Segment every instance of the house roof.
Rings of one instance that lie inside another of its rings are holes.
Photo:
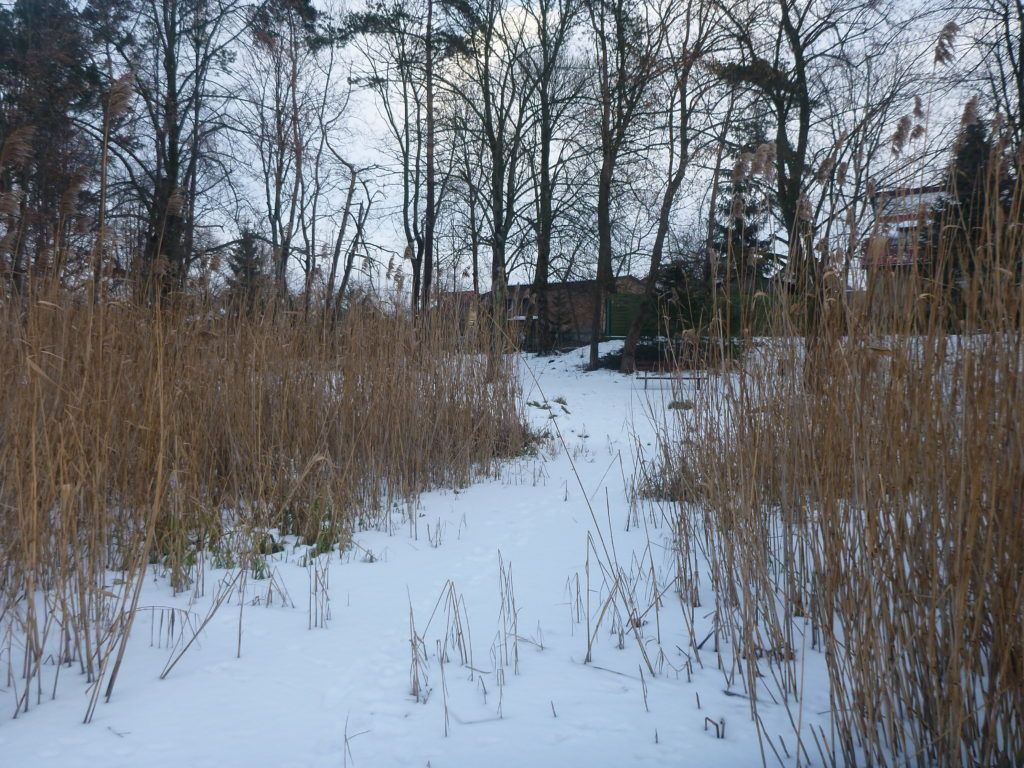
[[[872,201],[878,222],[895,223],[919,219],[923,216],[927,217],[928,212],[941,200],[944,194],[944,188],[940,186],[923,186],[895,188],[877,192]]]

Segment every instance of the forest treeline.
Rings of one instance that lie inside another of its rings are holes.
[[[376,0],[341,8],[300,0],[17,0],[0,8],[0,282],[6,296],[25,295],[42,284],[151,301],[155,295],[185,292],[275,300],[297,311],[337,315],[354,294],[400,292],[415,310],[436,304],[454,290],[490,291],[496,311],[503,311],[509,276],[531,282],[541,347],[551,343],[545,290],[552,281],[595,278],[592,363],[596,362],[602,305],[618,274],[646,276],[644,310],[650,314],[666,264],[699,287],[730,279],[750,292],[779,271],[813,314],[829,269],[849,281],[874,218],[877,191],[942,183],[967,133],[1013,176],[1022,133],[1024,14],[1018,0],[899,2],[892,0]]]

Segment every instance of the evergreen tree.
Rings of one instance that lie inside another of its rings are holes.
[[[54,268],[62,234],[70,230],[70,214],[79,206],[78,193],[95,167],[94,144],[77,123],[99,104],[99,74],[89,59],[89,39],[79,11],[66,0],[18,0],[11,6],[0,8],[0,145],[19,133],[26,146],[24,161],[0,170],[0,194],[10,191],[20,204],[17,212],[8,212],[0,232],[0,266],[6,261],[17,289],[31,270],[40,273]],[[54,226],[59,223],[64,224],[64,232]],[[7,238],[15,230],[18,236]]]
[[[976,102],[971,101],[968,106],[953,152],[953,157],[946,172],[945,193],[932,211],[931,225],[925,229],[926,251],[933,254],[935,274],[956,297],[964,282],[983,272],[986,267],[984,260],[986,237],[994,230],[991,224],[996,213],[1007,211],[1012,181],[985,124],[976,117]]]
[[[675,335],[685,330],[706,328],[711,318],[712,303],[706,282],[703,278],[703,256],[698,251],[691,255],[685,254],[677,255],[661,265],[656,280],[656,290],[659,306],[660,324],[667,325],[667,330],[670,335]]]
[[[230,253],[227,264],[229,272],[228,280],[229,298],[236,311],[250,313],[254,310],[257,300],[268,284],[268,260],[266,250],[255,232],[246,227],[242,232],[237,246]]]
[[[714,248],[728,266],[729,276],[744,292],[752,292],[760,281],[767,279],[775,268],[775,262],[770,251],[771,241],[763,235],[768,216],[764,202],[759,198],[760,192],[757,181],[749,179],[737,179],[729,182],[723,190],[718,205],[718,210],[714,227]]]
[[[779,267],[780,258],[772,251],[772,239],[765,232],[777,207],[777,197],[770,181],[775,171],[769,148],[768,125],[764,115],[756,114],[747,120],[738,122],[734,129],[736,145],[733,168],[728,181],[721,185],[712,228],[712,244],[726,270],[726,274],[719,273],[719,277],[728,281],[742,292],[750,294]]]
[[[773,172],[763,121],[756,119],[739,129],[743,141],[737,154],[729,181],[721,185],[712,228],[712,246],[719,259],[715,294],[705,297],[705,314],[709,317],[714,313],[722,324],[726,335],[736,335],[761,323],[755,315],[755,296],[779,267],[781,259],[772,248],[773,240],[766,232],[774,211],[776,198],[770,179]]]

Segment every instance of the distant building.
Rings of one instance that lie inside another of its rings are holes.
[[[862,265],[866,270],[881,269],[896,270],[920,265],[922,230],[931,224],[933,212],[943,196],[945,190],[939,186],[897,188],[877,192],[871,201],[875,214],[875,226],[863,252]]]
[[[480,295],[474,290],[456,291],[442,292],[438,298],[439,306],[443,309],[454,312],[461,330],[464,333],[477,326],[481,309],[480,305],[481,299]]]
[[[871,201],[876,215],[874,229],[864,246],[861,262],[867,274],[866,300],[874,317],[884,322],[891,320],[898,322],[907,318],[907,312],[916,306],[921,290],[920,276],[928,270],[930,256],[923,244],[925,229],[931,226],[935,209],[942,199],[945,188],[938,186],[921,186],[890,189],[878,192]]]
[[[591,343],[595,280],[551,282],[547,288],[547,321],[556,347],[574,347]],[[526,348],[534,346],[539,324],[538,307],[532,284],[508,285],[506,297],[506,310],[509,319],[517,329],[520,343]],[[622,296],[640,296],[644,290],[644,281],[628,275],[616,278],[614,298],[610,298],[603,304],[601,321],[602,337],[623,336],[622,327],[628,327],[635,304],[621,301]],[[491,300],[491,292],[481,294],[480,300],[485,308]]]

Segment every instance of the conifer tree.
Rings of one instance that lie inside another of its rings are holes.
[[[926,230],[926,251],[934,256],[936,276],[956,293],[960,285],[985,270],[985,235],[993,229],[986,225],[990,217],[1007,208],[1007,198],[1012,182],[987,127],[977,116],[977,100],[968,103],[946,175],[945,192],[932,211],[931,224]]]
[[[254,310],[256,303],[268,280],[267,267],[267,255],[263,246],[257,235],[252,229],[244,228],[242,232],[237,246],[232,250],[228,258],[227,265],[229,271],[228,282],[230,301],[237,312],[247,314]]]
[[[96,107],[99,99],[99,75],[89,58],[88,37],[79,9],[65,0],[18,0],[8,7],[0,8],[0,145],[15,136],[25,145],[23,161],[0,169],[0,195],[11,192],[9,200],[18,200],[18,211],[8,211],[0,224],[0,270],[10,273],[15,289],[21,288],[29,273],[49,273],[58,262],[62,236],[71,230],[70,220],[82,201],[80,193],[95,165],[94,148],[77,125]]]

